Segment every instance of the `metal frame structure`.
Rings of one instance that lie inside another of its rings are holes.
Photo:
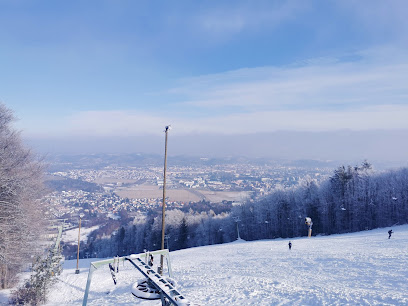
[[[135,257],[135,259],[132,255],[124,258],[127,260],[140,272],[141,272],[160,293],[160,296],[163,306],[172,305],[180,306],[189,305],[188,300],[178,291],[174,287],[170,282],[161,275],[155,272],[149,265],[142,261],[139,257]]]
[[[172,271],[170,257],[168,248],[163,250],[160,250],[138,254],[134,254],[127,256],[116,258],[119,262],[123,262],[130,259],[134,260],[137,259],[144,259],[147,261],[148,255],[157,255],[166,256],[167,260],[167,264],[169,276],[172,277]],[[116,260],[113,258],[109,259],[92,262],[90,263],[90,267],[87,280],[86,287],[85,291],[82,305],[85,306],[87,305],[87,302],[93,273],[99,268],[114,262]]]

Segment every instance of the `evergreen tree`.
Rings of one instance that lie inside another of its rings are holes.
[[[182,249],[184,249],[188,247],[188,227],[187,222],[185,217],[184,217],[180,226],[178,238],[179,246]]]
[[[58,248],[51,248],[48,252],[45,258],[37,257],[32,269],[32,272],[30,277],[22,286],[12,293],[10,301],[13,304],[18,304],[37,305],[47,303],[47,294],[52,284],[54,284],[58,275],[62,272],[62,267],[61,263],[62,257]]]

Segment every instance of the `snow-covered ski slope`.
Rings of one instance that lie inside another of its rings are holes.
[[[293,244],[291,252],[288,248],[289,239],[266,240],[250,242],[239,241],[228,244],[200,247],[171,252],[173,271],[180,291],[191,301],[200,305],[408,305],[408,225],[393,227],[394,235],[388,240],[387,228],[349,234],[290,239]],[[132,284],[141,277],[129,263],[124,263],[117,275],[118,285],[114,286],[108,267],[104,267],[94,273],[87,305],[161,305],[159,301],[137,300],[130,292]],[[67,261],[65,269],[58,282],[51,291],[49,305],[81,305],[90,260],[81,260],[81,274],[74,275],[76,261]],[[154,263],[160,262],[158,257]]]

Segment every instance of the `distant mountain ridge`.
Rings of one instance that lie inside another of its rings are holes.
[[[113,154],[101,153],[99,154],[61,155],[49,155],[47,159],[50,171],[60,171],[68,169],[94,169],[96,170],[111,166],[112,167],[137,167],[152,166],[163,167],[163,156],[156,154],[134,153]],[[338,165],[339,161],[331,161],[306,159],[298,160],[291,160],[264,158],[232,157],[211,157],[201,156],[203,157],[179,155],[173,156],[168,156],[168,166],[208,166],[234,164],[276,165],[302,167],[327,167],[332,168]]]

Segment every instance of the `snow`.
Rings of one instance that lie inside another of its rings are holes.
[[[227,244],[200,247],[171,252],[173,272],[181,293],[194,303],[200,305],[353,305],[408,305],[408,225],[393,227],[394,235],[388,240],[388,228],[349,234],[290,239],[292,243],[292,251],[287,250],[289,239],[266,240],[249,242],[243,240]],[[131,286],[142,276],[127,262],[120,265],[120,271],[117,275],[118,285],[114,286],[108,267],[101,267],[94,274],[89,295],[88,305],[161,305],[160,301],[149,301],[137,299],[130,294]],[[81,305],[90,262],[98,259],[80,260],[80,274],[75,275],[76,260],[65,261],[64,271],[50,293],[48,306],[55,305]]]
[[[114,214],[110,212],[111,213],[108,213],[107,217],[112,219],[115,220],[119,220],[120,218],[120,216]]]
[[[78,242],[78,228],[76,228],[63,232],[62,239],[65,243],[77,244]],[[99,228],[99,225],[95,226],[89,228],[81,227],[80,235],[80,239],[82,242],[86,242],[88,237],[91,232]]]
[[[8,303],[9,297],[11,293],[12,289],[2,289],[4,290],[0,290],[0,305],[7,305]]]

